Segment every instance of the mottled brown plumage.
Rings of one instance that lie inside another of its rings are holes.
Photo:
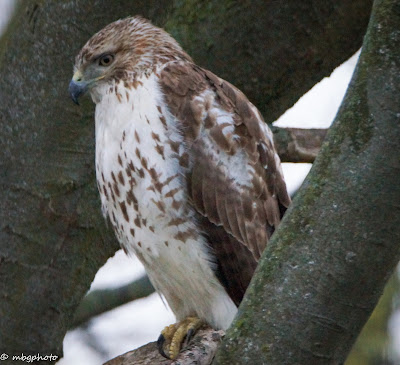
[[[199,219],[201,228],[205,233],[218,261],[219,275],[231,297],[237,305],[240,303],[261,254],[266,244],[290,202],[270,133],[259,124],[263,119],[257,109],[250,103],[242,92],[226,81],[192,63],[184,63],[177,61],[168,64],[160,74],[161,84],[169,109],[176,118],[182,122],[180,127],[191,153],[190,170],[187,174],[188,190],[192,203],[200,214],[208,219]],[[208,130],[213,141],[218,147],[229,155],[233,155],[240,150],[244,151],[249,162],[253,167],[251,187],[241,186],[239,191],[233,186],[224,172],[215,165],[219,162],[209,158],[206,146],[201,138],[201,128]],[[225,136],[223,132],[224,124],[218,124],[211,115],[207,115],[203,123],[201,114],[208,108],[206,104],[201,108],[194,98],[209,88],[215,93],[220,107],[233,115],[235,129]]]
[[[226,329],[230,324],[247,287],[261,254],[290,202],[270,130],[264,122],[259,112],[237,88],[208,71],[196,65],[171,36],[142,18],[135,17],[118,21],[109,25],[92,37],[77,56],[74,77],[69,87],[74,101],[88,89],[96,105],[96,174],[104,215],[109,218],[122,247],[128,252],[134,252],[143,263],[154,286],[164,296],[179,320],[189,317],[197,317],[214,327]]]

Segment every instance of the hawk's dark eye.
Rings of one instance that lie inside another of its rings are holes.
[[[114,60],[114,56],[110,54],[109,54],[102,56],[99,60],[99,65],[102,66],[109,66],[113,61]]]

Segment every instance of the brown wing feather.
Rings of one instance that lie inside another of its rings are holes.
[[[199,227],[207,238],[216,258],[220,280],[235,303],[239,304],[250,280],[260,256],[290,201],[280,167],[280,163],[272,142],[272,134],[264,126],[262,117],[258,111],[237,88],[208,71],[188,62],[176,61],[168,64],[160,74],[160,84],[170,111],[176,118],[184,138],[189,156],[189,166],[187,175],[188,191],[192,204],[199,213]],[[232,117],[230,121],[218,122],[218,118],[215,114],[215,108]],[[248,170],[248,175],[242,172],[231,172],[238,169]],[[235,174],[240,174],[245,181],[235,178]],[[232,132],[225,132],[225,128],[231,128]],[[238,167],[238,161],[244,165]]]

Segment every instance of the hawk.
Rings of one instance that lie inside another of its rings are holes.
[[[182,341],[204,323],[216,329],[227,329],[233,320],[262,252],[290,202],[277,153],[274,147],[272,134],[256,107],[233,85],[195,64],[190,57],[168,33],[141,17],[131,17],[111,23],[92,37],[84,46],[76,57],[73,77],[68,89],[75,103],[88,90],[96,106],[95,114],[96,146],[95,167],[103,214],[111,223],[122,248],[128,253],[134,253],[142,262],[153,285],[166,300],[179,322],[165,328],[159,338],[159,350],[165,357],[174,358],[178,355]]]

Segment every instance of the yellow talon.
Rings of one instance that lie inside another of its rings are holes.
[[[168,326],[164,328],[158,340],[158,347],[160,354],[167,358],[172,359],[176,359],[181,349],[183,343],[186,337],[186,343],[188,343],[194,334],[203,324],[202,320],[196,317],[187,317],[187,318],[177,323]],[[164,347],[166,347],[168,353],[168,357],[164,351]]]

